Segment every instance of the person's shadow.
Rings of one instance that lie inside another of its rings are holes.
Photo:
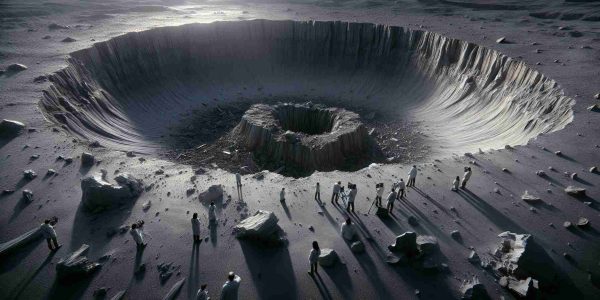
[[[198,289],[199,275],[199,248],[201,241],[199,242],[193,242],[192,251],[189,268],[188,285],[188,299],[194,299],[196,293]]]
[[[244,241],[240,240],[240,245],[253,280],[255,286],[258,292],[258,298],[263,299],[285,299],[294,300],[298,298],[295,274],[287,247],[264,247],[250,241]]]

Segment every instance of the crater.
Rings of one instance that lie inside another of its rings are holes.
[[[245,149],[251,151],[258,157],[264,157],[261,161],[267,164],[271,164],[280,162],[295,174],[317,170],[333,170],[348,167],[350,160],[356,163],[362,159],[368,159],[369,150],[371,145],[366,129],[362,123],[358,114],[341,108],[332,108],[311,104],[313,103],[297,104],[286,103],[277,105],[255,104],[246,111],[240,123],[235,130]]]
[[[254,165],[256,169],[267,168],[260,156],[268,155],[277,160],[292,162],[308,170],[344,169],[344,162],[354,161],[357,155],[369,161],[405,163],[460,154],[523,144],[539,135],[560,130],[573,120],[573,100],[565,96],[557,83],[524,63],[482,46],[430,32],[376,24],[338,22],[252,20],[182,25],[129,33],[72,53],[65,68],[48,77],[52,84],[44,93],[40,105],[46,117],[82,140],[95,141],[111,149],[166,156],[185,163],[220,165],[233,160],[238,167]],[[309,149],[289,152],[290,144],[279,142],[293,136],[299,141],[294,147]],[[354,123],[350,133],[335,126]],[[247,118],[254,113],[260,114],[267,119],[254,120]],[[276,130],[265,126],[269,121],[278,126]],[[365,161],[359,159],[360,163],[350,163],[355,167],[363,166]],[[347,136],[350,141],[336,144]]]

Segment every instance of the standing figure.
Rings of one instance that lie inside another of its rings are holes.
[[[216,221],[216,207],[214,203],[215,202],[211,202],[209,208],[209,222],[210,224],[214,224]]]
[[[196,296],[196,300],[210,300],[210,298],[208,294],[207,285],[208,284],[202,284],[200,289],[197,292]]]
[[[137,222],[133,224],[132,223],[130,233],[132,236],[136,244],[138,251],[146,246],[146,244],[144,241],[143,233],[142,228],[141,229],[143,223]]]
[[[338,201],[341,188],[341,182],[338,181],[338,182],[334,184],[333,189],[333,193],[331,199],[331,203],[334,204],[338,204]]]
[[[285,188],[282,188],[281,192],[280,190],[280,201],[283,202],[285,201]]]
[[[403,198],[405,195],[406,184],[405,183],[402,178],[401,178],[399,182],[397,184],[398,191],[397,196],[398,199]]]
[[[376,191],[375,204],[377,207],[381,207],[381,202],[384,191],[384,187],[383,183],[379,183],[376,187]]]
[[[470,167],[465,167],[465,171],[462,182],[461,187],[463,189],[467,188],[466,187],[466,185],[471,176],[472,172],[472,171]]]
[[[409,178],[408,176],[407,186],[409,187],[413,187],[415,186],[415,182],[417,174],[417,170],[416,165],[413,165],[411,169],[408,174]]]
[[[241,280],[242,279],[233,272],[229,272],[228,276],[228,280],[226,281],[222,287],[220,300],[237,300],[238,298],[238,292]]]
[[[452,184],[452,191],[458,191],[460,181],[460,177],[458,176],[456,176],[456,177]]]
[[[347,209],[348,212],[354,212],[355,210],[355,205],[354,203],[357,192],[356,185],[350,185],[349,188],[348,198]]]
[[[57,239],[57,235],[52,223],[56,224],[56,218],[53,218],[53,220],[47,219],[40,226],[41,231],[43,235],[47,242],[48,247],[51,251],[55,251],[63,245],[58,244]]]
[[[315,192],[315,199],[316,201],[321,202],[320,193],[320,186],[319,182],[316,183]]]
[[[240,173],[236,173],[235,175],[236,181],[236,186],[238,190],[241,190],[242,186],[241,179],[241,175]]]
[[[321,253],[319,246],[317,241],[313,241],[312,244],[312,248],[310,252],[309,259],[310,268],[309,275],[313,276],[314,273],[318,273],[318,259]]]
[[[392,189],[390,193],[388,194],[387,198],[387,202],[386,206],[388,211],[388,213],[392,213],[395,199],[396,201],[397,195],[395,189]]]
[[[191,221],[192,225],[193,237],[194,242],[199,242],[200,240],[200,222],[198,218],[198,214],[196,213],[194,213],[192,218]]]

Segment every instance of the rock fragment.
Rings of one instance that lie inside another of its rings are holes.
[[[474,300],[489,299],[487,292],[484,285],[480,283],[477,277],[474,276],[472,279],[463,281],[463,282],[460,288],[460,291],[462,295],[461,299],[466,300]]]
[[[360,253],[364,252],[365,248],[364,244],[360,241],[355,241],[357,242],[353,242],[350,247],[352,252],[356,253]]]
[[[19,135],[23,130],[25,128],[25,124],[21,122],[13,120],[3,119],[0,123],[0,137],[11,137]]]
[[[243,220],[235,226],[233,230],[237,238],[244,238],[269,243],[278,243],[283,242],[283,238],[281,237],[282,231],[278,224],[278,219],[273,212],[263,210],[259,210],[253,215]]]
[[[26,169],[23,173],[24,178],[28,180],[32,180],[37,177],[37,175],[33,170],[29,169],[27,171]]]
[[[538,202],[542,200],[538,197],[528,193],[527,189],[524,194],[521,197],[522,200],[528,202]]]
[[[569,186],[563,190],[569,195],[577,197],[582,197],[586,195],[586,189],[584,188],[573,186]]]
[[[81,156],[81,165],[85,167],[89,167],[94,165],[95,161],[95,157],[90,153],[86,152],[83,152]]]
[[[29,68],[25,65],[18,63],[13,64],[9,65],[6,69],[7,72],[18,72],[23,71],[28,69]]]
[[[125,204],[133,200],[139,196],[143,190],[143,185],[142,181],[127,173],[124,173],[114,178],[117,184],[112,184],[106,181],[103,173],[96,173],[96,174],[86,177],[81,181],[82,197],[82,203],[87,210],[94,211],[98,211],[110,208],[120,204]]]
[[[326,267],[330,267],[334,265],[338,260],[339,258],[335,250],[327,248],[323,248],[325,249],[321,249],[321,253],[318,259],[318,262],[321,266]]]
[[[581,217],[578,219],[577,226],[583,228],[590,226],[589,225],[589,220],[587,218]]]
[[[222,200],[223,196],[223,189],[222,185],[212,185],[205,191],[199,194],[198,198],[199,197],[200,201],[204,201],[209,203],[214,201],[214,202]]]
[[[419,250],[424,254],[430,254],[434,252],[438,247],[438,243],[436,238],[432,236],[419,235],[416,240],[416,243]]]
[[[78,278],[87,276],[91,274],[100,268],[100,264],[89,261],[85,254],[88,250],[90,246],[83,244],[79,249],[65,257],[60,259],[56,266],[57,275],[60,279],[73,278]]]

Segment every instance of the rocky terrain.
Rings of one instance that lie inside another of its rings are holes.
[[[486,299],[536,297],[546,299],[595,299],[600,287],[599,179],[598,175],[600,82],[600,7],[597,2],[561,1],[324,1],[276,2],[110,1],[4,1],[0,8],[0,121],[0,295],[1,299],[159,299],[192,298],[202,283],[207,283],[210,296],[216,299],[229,270],[241,276],[240,299]],[[357,112],[380,144],[407,153],[402,158],[352,171],[315,172],[309,176],[294,178],[257,168],[242,175],[242,189],[236,189],[235,166],[244,166],[249,156],[240,155],[233,164],[226,134],[258,98],[298,97]],[[413,164],[419,169],[415,187],[408,188],[406,198],[397,200],[392,215],[373,206],[376,184],[383,182],[387,191],[400,178],[404,178]],[[354,183],[358,188],[355,214],[329,202],[333,182]],[[56,215],[56,229],[61,248],[50,253],[39,229],[41,222]],[[307,276],[309,253],[313,239],[321,245],[319,276]],[[467,165],[474,170],[466,189],[451,191],[451,183]],[[138,252],[128,230],[142,221],[147,247]],[[193,245],[190,218],[195,211],[201,216],[201,243]],[[339,227],[349,217],[357,232],[350,241],[341,236]],[[194,155],[209,145],[221,157],[200,162],[213,154]],[[217,223],[208,224],[209,202],[215,201]],[[314,198],[315,183],[321,183],[321,202]],[[279,201],[282,187],[286,189],[285,201]]]

